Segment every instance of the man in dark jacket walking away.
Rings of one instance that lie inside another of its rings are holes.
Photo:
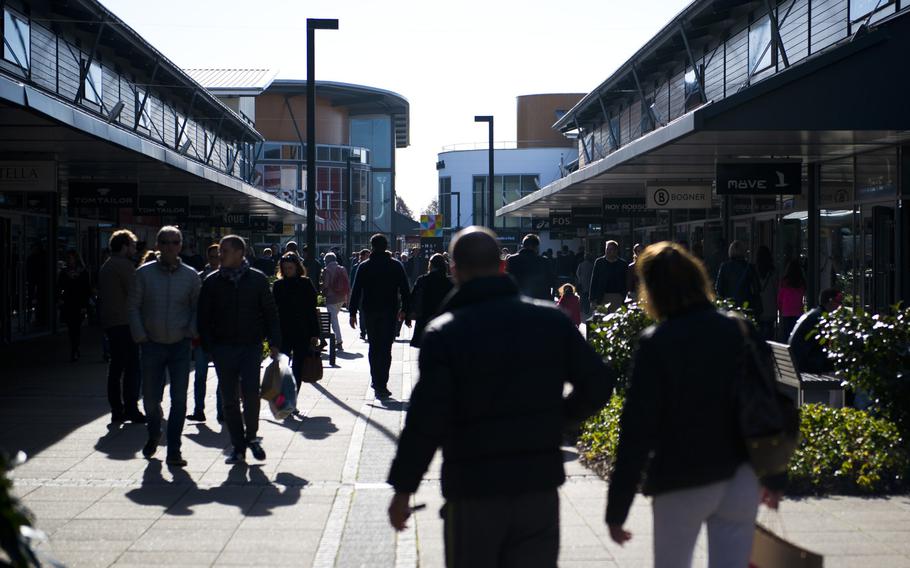
[[[605,255],[595,261],[592,273],[591,282],[589,287],[591,307],[606,305],[606,312],[611,313],[623,305],[628,291],[627,287],[628,283],[627,278],[628,262],[619,256],[619,243],[613,240],[606,242]]]
[[[506,262],[506,271],[514,277],[521,293],[532,298],[547,300],[553,300],[553,288],[556,283],[555,272],[551,261],[539,255],[540,240],[537,235],[529,234],[522,241],[522,249],[516,254],[509,256]]]
[[[350,326],[357,329],[357,312],[355,308],[359,307],[362,317],[361,326],[366,329],[369,339],[369,357],[372,386],[377,397],[384,399],[392,395],[387,386],[392,358],[392,347],[396,333],[397,322],[404,320],[409,305],[410,289],[404,267],[387,252],[388,241],[383,234],[375,234],[370,241],[372,249],[369,259],[359,265],[351,294]]]
[[[523,298],[512,279],[499,274],[500,258],[495,234],[482,227],[470,227],[457,234],[451,245],[452,271],[458,287],[443,309],[447,312],[431,321],[423,335],[419,363],[420,373],[388,481],[396,491],[389,508],[390,523],[397,530],[403,530],[410,513],[409,498],[415,492],[438,447],[443,447],[442,491],[446,501],[443,511],[447,567],[503,566],[556,567],[559,545],[558,488],[565,481],[561,444],[563,429],[597,411],[609,398],[615,379],[566,316],[550,303]],[[501,344],[503,337],[523,337],[519,353],[503,358]],[[564,398],[564,383],[574,386],[570,395]]]
[[[242,237],[230,235],[222,238],[220,242],[221,269],[204,280],[199,300],[198,326],[203,349],[212,355],[218,377],[218,389],[234,450],[225,462],[231,464],[244,461],[247,447],[257,460],[264,460],[266,455],[257,436],[260,404],[259,399],[262,340],[268,338],[271,358],[278,358],[281,340],[277,309],[266,276],[261,272],[251,267],[245,257],[246,244]],[[242,417],[240,405],[241,397],[243,402]]]
[[[715,284],[715,290],[718,297],[729,299],[739,306],[748,308],[756,318],[761,315],[763,308],[761,300],[761,290],[757,272],[746,258],[747,249],[744,243],[735,239],[730,245],[728,251],[729,260],[723,262],[719,268]]]

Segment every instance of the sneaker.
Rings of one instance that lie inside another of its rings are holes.
[[[193,413],[186,416],[188,420],[199,422],[206,422],[206,417],[203,411],[197,411]]]
[[[262,447],[259,439],[256,439],[248,442],[248,446],[253,456],[256,460],[263,461],[266,459],[266,453]]]
[[[234,449],[231,453],[225,460],[225,464],[234,464],[241,463],[245,461],[245,450],[240,450]]]
[[[376,398],[382,399],[386,399],[391,397],[392,393],[387,389],[374,389],[374,391]]]
[[[137,409],[133,411],[125,413],[124,416],[125,421],[128,421],[134,423],[139,423],[143,424],[147,422],[147,419],[145,415]]]
[[[157,450],[158,444],[158,440],[156,439],[150,438],[145,445],[142,450],[143,456],[147,459],[151,459],[155,454]]]
[[[181,453],[178,452],[173,454],[168,453],[166,460],[166,464],[170,466],[183,467],[187,466],[187,461],[182,457]]]

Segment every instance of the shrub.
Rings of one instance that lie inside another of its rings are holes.
[[[801,408],[801,442],[789,466],[789,494],[877,494],[895,492],[905,488],[910,461],[897,428],[892,422],[874,417],[863,411],[848,408],[836,409],[822,405],[808,404]],[[617,394],[604,409],[585,423],[578,444],[584,463],[606,478],[611,472],[618,445],[623,398]]]
[[[910,308],[895,307],[889,313],[871,314],[859,308],[853,310],[842,308],[823,316],[819,326],[819,339],[840,376],[856,389],[861,389],[873,397],[871,410],[896,423],[906,441],[910,436]]]
[[[809,404],[801,407],[801,442],[790,463],[790,493],[885,493],[899,490],[904,486],[910,464],[900,433],[894,423],[882,418],[877,418],[864,411],[848,408],[837,409],[817,404]]]

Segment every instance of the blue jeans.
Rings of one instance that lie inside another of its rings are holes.
[[[205,406],[205,398],[207,390],[207,380],[209,363],[211,362],[211,356],[204,351],[200,346],[193,349],[193,356],[195,365],[194,378],[194,403],[195,413],[204,412]],[[216,407],[218,416],[223,416],[221,400],[216,388]]]
[[[234,449],[241,452],[245,450],[249,442],[257,437],[260,406],[260,377],[262,344],[242,345],[216,345],[212,348],[212,356],[218,377],[218,390],[224,410],[224,416]],[[241,399],[244,407],[241,413]]]
[[[180,452],[182,430],[185,422],[190,362],[190,340],[186,339],[172,344],[149,342],[141,344],[141,358],[142,382],[145,412],[147,417],[147,428],[150,439],[159,439],[161,432],[162,411],[161,406],[166,378],[166,370],[170,380],[171,406],[167,422],[167,437],[168,455]]]

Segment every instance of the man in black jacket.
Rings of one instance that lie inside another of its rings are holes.
[[[247,447],[256,459],[264,460],[266,455],[257,436],[260,404],[259,395],[263,339],[267,337],[272,358],[278,358],[281,338],[277,309],[266,276],[258,270],[251,268],[245,257],[246,244],[242,237],[230,234],[220,240],[220,269],[207,277],[203,284],[198,303],[198,325],[202,348],[212,356],[218,377],[218,388],[234,451],[225,462],[231,464],[244,461]],[[243,413],[241,418],[240,401],[241,397],[243,401]]]
[[[522,241],[522,249],[517,253],[508,257],[506,263],[506,271],[514,277],[521,293],[532,298],[547,300],[553,300],[553,288],[556,283],[555,273],[551,261],[539,255],[540,240],[537,235],[529,234]]]
[[[361,263],[358,268],[351,293],[350,306],[359,307],[362,317],[361,324],[369,336],[369,357],[372,386],[377,397],[384,399],[392,395],[387,386],[392,358],[392,347],[395,339],[397,322],[404,320],[409,306],[410,288],[405,270],[400,261],[393,258],[387,251],[388,241],[383,234],[374,234],[370,241],[372,249],[369,259]],[[350,324],[352,328],[357,329],[357,310],[351,309]]]
[[[718,297],[729,299],[739,306],[746,307],[756,318],[762,314],[764,306],[761,301],[761,288],[757,272],[746,258],[747,252],[746,245],[741,241],[733,240],[728,248],[728,260],[722,263],[718,271],[715,284],[715,290]]]
[[[565,315],[552,304],[523,297],[512,279],[499,274],[500,259],[495,234],[482,227],[471,227],[457,234],[451,245],[452,273],[459,287],[443,309],[445,313],[430,322],[423,336],[419,359],[420,379],[413,392],[406,423],[387,481],[396,489],[388,511],[393,528],[402,531],[410,514],[409,502],[438,447],[443,449],[442,490],[446,503],[443,509],[447,566],[492,566],[555,567],[559,548],[558,488],[565,480],[560,440],[568,421],[581,421],[602,406],[610,396],[615,379]],[[523,337],[519,352],[504,357],[500,345],[503,337]],[[563,398],[565,382],[574,386],[570,396]]]
[[[608,314],[614,311],[624,304],[628,291],[628,280],[627,276],[628,262],[619,256],[619,243],[613,240],[606,242],[605,255],[595,261],[589,288],[590,292],[590,302],[592,307],[604,305]]]

